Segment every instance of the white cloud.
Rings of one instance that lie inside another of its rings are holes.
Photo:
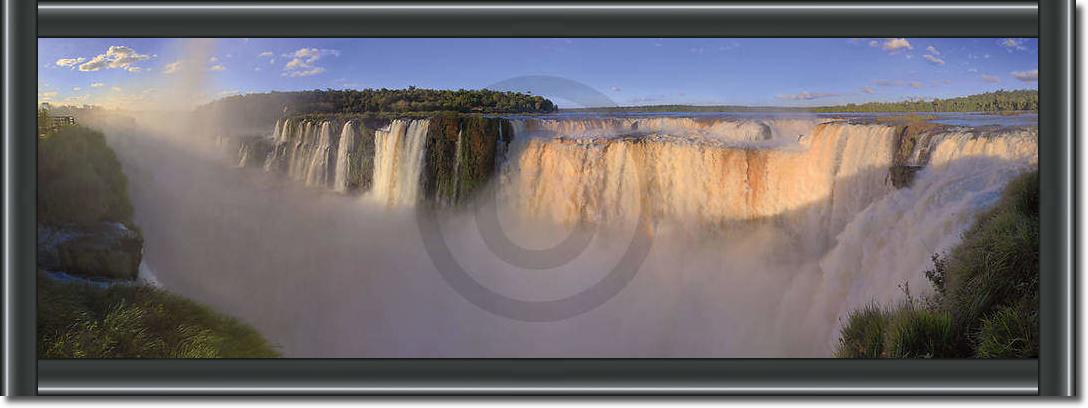
[[[43,92],[39,92],[38,95],[38,99],[41,101],[50,101],[59,94],[57,91],[47,91]]]
[[[789,100],[810,100],[829,97],[840,96],[836,93],[826,93],[816,92],[812,93],[805,91],[799,93],[795,94],[785,94],[776,96],[778,99]]]
[[[928,46],[925,50],[932,54],[938,56],[942,54],[932,45]]]
[[[209,71],[216,72],[218,72],[226,70],[226,69],[223,65],[219,64],[215,65],[214,65],[209,68]]]
[[[623,89],[617,86],[611,86],[610,89],[611,91],[616,92],[621,92],[622,90]]]
[[[93,88],[100,88],[105,86],[105,84],[103,83],[98,82],[94,82],[89,85]]]
[[[861,92],[862,92],[866,94],[873,94],[876,92],[874,88],[870,86],[865,86],[861,88]]]
[[[978,69],[976,68],[970,68],[966,71],[969,73],[978,73]]]
[[[303,77],[315,75],[325,72],[325,68],[321,67],[314,67],[307,70],[296,70],[285,72],[284,71],[283,76],[292,77]]]
[[[884,50],[893,52],[898,51],[902,49],[914,49],[910,43],[907,39],[903,38],[889,38],[885,39],[881,47]]]
[[[265,51],[259,54],[258,53],[258,57],[273,57],[274,55],[275,54],[271,51]]]
[[[153,56],[146,54],[140,54],[131,48],[124,46],[110,46],[105,54],[100,54],[85,63],[79,65],[79,70],[87,72],[100,70],[104,68],[111,69],[123,69],[130,72],[138,72],[143,69],[134,66],[136,63],[150,59]]]
[[[920,89],[924,87],[924,85],[922,82],[916,81],[912,81],[914,82],[910,82],[910,84],[911,88],[918,89]]]
[[[880,43],[876,40],[870,40],[867,44],[871,47],[878,47]]]
[[[1025,82],[1038,82],[1038,69],[1027,71],[1015,71],[1010,74],[1016,79]]]
[[[1015,51],[1023,51],[1028,49],[1024,44],[1024,41],[1022,40],[1011,38],[1007,38],[1000,41],[999,44],[1004,47],[1010,52]]]
[[[58,66],[65,67],[74,67],[79,64],[85,61],[86,59],[82,57],[77,58],[65,58],[59,59],[54,63]]]
[[[182,61],[179,60],[165,65],[162,71],[165,74],[172,74],[178,72],[182,67]]]
[[[1000,78],[996,76],[992,75],[984,74],[979,77],[983,80],[983,81],[991,83],[996,83],[1000,82]]]
[[[209,62],[212,63],[218,62],[219,61],[218,57],[214,56],[213,56],[209,58]]]
[[[122,88],[117,86],[113,86],[112,88],[111,86],[111,90],[117,92],[121,92],[122,90]]]
[[[316,66],[315,63],[321,59],[330,55],[335,57],[341,55],[338,50],[312,48],[301,48],[292,53],[284,54],[284,57],[291,58],[284,66],[282,75],[288,77],[301,77],[319,74],[325,72],[325,68]]]
[[[945,61],[933,55],[927,54],[926,54],[922,57],[926,60],[934,64],[939,65],[944,65]]]
[[[75,91],[80,91],[83,89],[80,87],[73,87],[72,90]]]

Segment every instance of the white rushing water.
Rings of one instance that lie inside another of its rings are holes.
[[[374,131],[375,148],[373,178],[373,185],[369,195],[374,201],[392,206],[414,205],[419,197],[426,137],[430,121],[424,119],[420,120],[394,120],[388,127]]]
[[[352,156],[355,152],[356,147],[359,143],[358,139],[361,137],[358,132],[354,121],[348,121],[343,126],[339,136],[335,167],[335,173],[333,189],[338,192],[343,193],[348,192],[349,182],[348,178],[351,174],[349,167],[353,161]]]
[[[888,304],[900,301],[904,282],[918,296],[926,293],[925,271],[932,255],[954,246],[977,214],[995,203],[1009,180],[1038,165],[1036,128],[950,128],[921,138],[905,153],[897,154],[900,134],[893,126],[799,119],[747,120],[699,118],[513,119],[514,143],[501,153],[495,180],[502,228],[512,241],[529,248],[549,248],[575,228],[594,224],[600,229],[582,254],[561,267],[543,270],[519,268],[497,258],[485,244],[470,205],[465,212],[451,210],[441,219],[444,240],[459,263],[485,287],[521,300],[560,299],[593,285],[615,264],[633,234],[650,233],[655,240],[635,279],[618,295],[589,313],[554,322],[525,322],[494,315],[467,302],[446,284],[424,249],[412,208],[420,199],[429,120],[396,120],[373,134],[373,187],[359,194],[320,194],[286,185],[272,188],[245,172],[225,173],[198,156],[177,154],[162,143],[114,143],[128,173],[155,175],[131,177],[137,222],[145,232],[147,258],[163,285],[252,323],[291,357],[828,357],[844,315],[871,300]],[[274,131],[265,168],[312,186],[345,192],[353,153],[370,135],[359,134],[358,124],[283,119]],[[895,188],[889,180],[889,167],[898,164],[923,166],[909,187]],[[634,217],[646,204],[653,220],[650,231],[634,231]]]

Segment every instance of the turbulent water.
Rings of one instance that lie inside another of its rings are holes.
[[[653,244],[637,275],[620,294],[585,314],[554,322],[522,322],[483,311],[459,296],[444,282],[424,248],[413,210],[431,198],[426,186],[442,176],[468,180],[481,150],[466,124],[454,131],[448,157],[440,154],[431,119],[401,119],[364,133],[357,121],[280,120],[265,139],[265,151],[243,144],[234,160],[258,170],[229,171],[198,155],[170,155],[157,145],[114,141],[132,180],[138,222],[147,235],[147,258],[164,286],[212,304],[253,324],[292,357],[768,357],[829,356],[845,313],[871,301],[889,303],[901,300],[904,282],[917,294],[927,291],[923,274],[932,254],[953,246],[978,212],[995,203],[1008,180],[1038,164],[1036,127],[943,127],[909,138],[902,128],[873,122],[815,118],[600,117],[594,118],[507,118],[513,142],[492,147],[497,159],[486,183],[494,189],[478,189],[474,200],[495,200],[504,233],[525,248],[548,248],[576,230],[595,234],[585,252],[561,266],[543,270],[513,266],[493,254],[471,205],[443,210],[441,227],[453,256],[485,287],[521,300],[561,299],[594,284],[613,266],[634,234],[652,235]],[[911,182],[898,186],[890,180],[895,167],[912,170]],[[368,172],[369,181],[353,192],[354,175]],[[637,229],[638,214],[648,214],[649,228]],[[452,159],[449,173],[432,174],[443,162]]]
[[[374,135],[375,147],[373,186],[369,194],[377,202],[392,205],[415,205],[420,194],[420,185],[425,147],[425,139],[429,121],[425,120],[394,120],[388,127],[376,130]]]

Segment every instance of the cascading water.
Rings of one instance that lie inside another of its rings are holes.
[[[328,121],[321,122],[321,124],[318,138],[309,155],[309,164],[306,168],[305,177],[305,183],[307,186],[320,187],[325,187],[329,185],[329,176],[333,173],[329,171],[329,165],[335,163],[330,159],[333,152],[332,148],[334,140],[332,134],[332,124]]]
[[[374,136],[375,144],[373,184],[368,196],[375,201],[390,206],[414,205],[418,200],[420,193],[420,186],[429,120],[420,119],[418,120],[395,120],[385,128],[376,130]]]
[[[338,147],[336,155],[334,184],[333,187],[335,191],[342,193],[348,192],[349,186],[349,178],[351,175],[352,155],[355,154],[357,140],[360,136],[356,129],[355,121],[346,121],[343,126],[340,134]]]
[[[863,119],[696,117],[485,118],[466,116],[393,120],[372,134],[360,119],[338,129],[330,123],[327,144],[322,120],[282,120],[265,147],[240,151],[252,158],[269,151],[263,164],[273,175],[311,170],[324,145],[329,144],[329,183],[319,186],[367,198],[331,197],[316,200],[306,191],[260,187],[250,190],[235,182],[217,184],[221,174],[211,171],[195,185],[219,185],[238,207],[227,226],[210,203],[151,182],[135,190],[143,208],[163,208],[150,231],[170,231],[149,240],[160,247],[176,242],[175,232],[199,237],[175,256],[151,255],[164,284],[215,303],[258,326],[294,357],[826,357],[832,353],[841,318],[872,301],[888,304],[901,301],[905,282],[917,296],[931,288],[924,276],[932,255],[950,249],[982,210],[994,204],[1011,178],[1037,165],[1036,127],[958,127],[931,125],[909,128]],[[597,283],[625,249],[632,217],[648,205],[654,242],[636,276],[621,293],[596,309],[564,321],[528,324],[489,314],[459,297],[439,276],[419,238],[413,212],[386,212],[386,207],[409,207],[426,200],[449,209],[439,213],[445,241],[458,262],[485,286],[512,297],[534,300],[560,299]],[[496,258],[484,241],[470,201],[495,197],[502,228],[519,245],[549,247],[576,228],[591,224],[600,227],[587,248],[568,264],[548,270],[528,270]],[[154,159],[140,151],[124,154],[152,168],[187,157],[165,154]],[[253,287],[282,302],[272,307],[232,295]],[[895,179],[896,168],[910,168],[906,178]],[[193,172],[178,170],[163,173],[186,178]],[[228,289],[209,294],[209,284]],[[213,268],[229,264],[230,275]]]

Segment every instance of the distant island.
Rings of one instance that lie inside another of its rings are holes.
[[[946,99],[912,100],[893,102],[875,102],[815,107],[748,106],[726,105],[659,105],[560,109],[565,112],[639,113],[644,112],[807,112],[832,113],[877,112],[1038,112],[1038,90],[1018,90],[1010,91],[1000,90],[992,92]]]

